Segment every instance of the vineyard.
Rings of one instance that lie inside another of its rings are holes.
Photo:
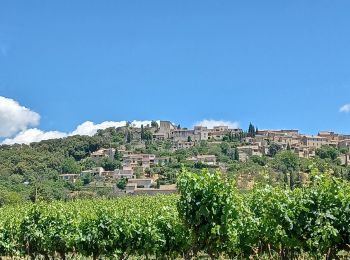
[[[317,170],[312,170],[310,183],[301,188],[289,189],[263,184],[257,185],[253,191],[243,194],[237,191],[235,183],[227,180],[219,173],[212,174],[206,171],[196,174],[184,170],[178,179],[179,195],[146,197],[123,197],[112,200],[79,200],[71,202],[60,202],[27,204],[1,208],[0,213],[0,256],[52,259],[83,256],[95,259],[127,259],[131,257],[140,258],[172,259],[177,258],[191,259],[199,254],[206,254],[209,258],[245,259],[253,257],[257,258],[294,259],[299,257],[335,259],[347,255],[350,249],[350,186],[348,182],[333,177],[329,174],[319,174]]]

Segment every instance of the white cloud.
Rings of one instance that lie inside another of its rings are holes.
[[[114,128],[125,126],[127,122],[128,121],[106,121],[99,124],[96,124],[90,121],[86,121],[78,126],[73,132],[68,135],[85,135],[92,136],[97,133],[98,129],[104,129],[112,127],[116,127]],[[139,121],[135,120],[131,122],[131,125],[135,127],[141,127],[141,125],[147,126],[145,125],[150,124],[151,124],[151,121],[145,120],[147,121]]]
[[[13,99],[7,98],[0,96],[0,137],[8,137],[18,132],[18,131],[22,131],[26,130],[28,126],[35,126],[39,124],[40,119],[40,115],[21,105]]]
[[[70,135],[86,135],[91,136],[97,133],[97,130],[101,129],[105,129],[111,127],[118,127],[125,126],[126,122],[126,121],[115,122],[111,121],[106,121],[99,124],[94,124],[94,123],[90,121],[86,121],[78,126]]]
[[[87,121],[77,126],[75,130],[69,133],[67,133],[56,131],[51,131],[45,132],[36,128],[29,129],[23,130],[16,135],[12,138],[8,138],[3,141],[2,144],[13,144],[17,143],[22,144],[28,144],[34,142],[38,142],[42,140],[46,140],[50,139],[61,138],[74,135],[83,135],[92,136],[97,133],[98,129],[104,129],[112,127],[121,127],[126,125],[127,121],[105,121],[101,123],[96,124],[90,121]],[[213,128],[215,126],[221,126],[223,125],[228,126],[231,128],[239,128],[239,123],[230,121],[220,120],[208,120],[206,119],[195,123],[195,126],[205,126],[209,128]],[[150,120],[139,121],[135,120],[131,122],[131,125],[138,128],[142,125],[146,126],[147,124],[151,124]],[[159,119],[157,122],[159,123]]]
[[[144,126],[151,125],[151,122],[153,122],[149,120],[139,121],[135,120],[131,122],[131,125],[134,127],[140,128],[142,124]],[[156,120],[156,121],[159,125],[160,120]]]
[[[12,99],[0,96],[0,137],[7,138],[0,144],[13,144],[17,143],[22,144],[27,144],[44,140],[59,138],[75,135],[84,135],[93,136],[100,129],[104,129],[112,127],[121,127],[126,125],[128,121],[107,121],[97,124],[90,121],[87,121],[77,126],[75,130],[69,133],[67,133],[56,131],[46,131],[46,132],[36,128],[27,128],[31,126],[37,126],[40,121],[40,115],[21,105],[16,101]],[[142,124],[143,126],[150,125],[152,121],[148,120],[141,121],[135,120],[131,122],[131,126],[140,128]]]
[[[87,121],[79,125],[78,125],[76,129],[70,133],[66,133],[57,131],[51,131],[45,132],[36,128],[24,130],[20,132],[12,138],[8,138],[3,141],[2,144],[13,144],[17,143],[22,144],[28,144],[34,142],[38,142],[42,140],[45,140],[59,138],[75,135],[83,135],[92,136],[97,133],[98,129],[104,129],[112,127],[121,127],[126,125],[128,121],[107,121],[97,124],[90,121]],[[132,126],[137,127],[141,127],[141,124],[145,126],[152,123],[148,120],[142,121],[133,120],[131,123]]]
[[[204,126],[209,128],[210,129],[214,127],[215,126],[228,126],[233,129],[238,128],[239,128],[239,123],[235,121],[234,122],[230,121],[220,120],[216,120],[208,119],[210,120],[205,119],[201,121],[195,123],[195,126]]]
[[[348,113],[350,112],[350,104],[347,104],[343,105],[341,108],[340,106],[339,112]]]
[[[8,138],[3,141],[2,144],[8,144],[8,145],[17,143],[22,144],[22,143],[27,144],[34,142],[38,142],[44,140],[66,137],[67,135],[66,133],[55,131],[51,131],[45,132],[36,128],[31,128],[33,129],[28,129],[20,132],[13,138]]]

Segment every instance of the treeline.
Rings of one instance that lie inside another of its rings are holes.
[[[220,168],[231,179],[235,179],[240,190],[249,190],[255,182],[259,182],[262,177],[260,173],[265,171],[269,176],[271,185],[281,185],[292,188],[301,187],[308,181],[310,172],[308,166],[312,161],[321,173],[329,169],[335,177],[350,180],[350,166],[340,164],[339,155],[349,153],[346,149],[339,150],[330,146],[324,146],[316,150],[316,156],[312,159],[300,158],[291,150],[282,150],[281,146],[271,143],[267,156],[252,156],[245,162],[240,161],[238,147],[245,144],[240,136],[227,136],[222,143],[202,141],[190,148],[173,151],[173,144],[170,140],[160,141],[152,140],[150,133],[158,128],[155,122],[150,126],[145,126],[140,129],[130,126],[100,130],[93,136],[73,136],[65,138],[42,141],[28,145],[0,145],[0,206],[27,201],[43,200],[47,201],[56,200],[68,200],[73,196],[88,197],[113,196],[112,187],[113,183],[108,183],[109,189],[94,189],[90,183],[104,182],[87,175],[77,180],[74,184],[60,180],[59,175],[65,173],[77,174],[82,171],[101,166],[106,170],[113,170],[121,166],[122,153],[117,153],[115,158],[107,158],[100,160],[94,160],[89,157],[91,153],[103,147],[122,148],[135,153],[151,153],[159,157],[169,157],[168,163],[160,165],[155,165],[145,170],[146,176],[158,175],[160,184],[175,184],[178,173],[183,165],[195,172],[199,172],[204,168],[210,168],[210,172]],[[215,155],[218,163],[216,166],[209,166],[200,162],[190,162],[186,158],[205,154]],[[253,136],[257,130],[255,126],[250,125],[248,130],[243,136]],[[141,176],[143,172],[139,170],[134,170],[137,177]]]
[[[268,179],[255,186],[253,190],[243,194],[237,190],[236,184],[226,178],[219,172],[213,173],[204,170],[200,173],[194,173],[183,169],[178,179],[179,196],[131,197],[125,197],[113,200],[81,200],[65,203],[61,202],[30,204],[19,207],[5,207],[0,210],[0,256],[29,256],[33,259],[42,255],[47,259],[59,256],[64,260],[67,256],[82,255],[94,258],[113,258],[126,259],[132,256],[156,257],[157,259],[181,257],[188,260],[204,253],[214,260],[222,257],[231,259],[266,258],[272,259],[323,258],[332,259],[349,256],[350,232],[350,186],[348,182],[332,176],[327,172],[322,174],[312,165],[310,182],[302,188],[296,187],[292,189],[272,186],[268,184]]]
[[[104,160],[97,162],[88,159],[90,154],[102,147],[118,147],[126,142],[126,130],[122,128],[121,129],[109,128],[111,129],[101,130],[94,136],[72,136],[67,138],[47,140],[27,145],[0,145],[0,205],[9,204],[29,200],[35,200],[35,196],[45,200],[67,199],[67,194],[78,188],[60,180],[58,176],[63,173],[80,173],[81,170],[96,166],[103,166],[107,169],[112,168],[118,165],[117,161]]]

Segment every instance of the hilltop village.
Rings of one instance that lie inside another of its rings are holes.
[[[320,131],[317,136],[304,135],[293,129],[277,130],[259,130],[251,124],[247,131],[237,128],[233,129],[228,126],[222,125],[215,126],[210,129],[203,126],[196,126],[192,129],[181,128],[168,121],[162,121],[158,123],[154,121],[151,125],[141,126],[140,128],[130,125],[112,130],[122,139],[115,147],[102,147],[88,155],[84,160],[92,161],[95,167],[87,168],[85,165],[79,173],[64,172],[59,175],[61,179],[73,183],[82,178],[89,176],[96,187],[100,185],[110,186],[115,190],[129,194],[151,194],[162,193],[166,194],[176,192],[175,180],[179,169],[179,164],[199,169],[206,168],[213,170],[219,169],[222,173],[232,171],[233,162],[242,163],[243,165],[251,160],[261,166],[267,165],[269,160],[273,158],[282,151],[287,151],[302,160],[311,159],[317,157],[331,157],[333,163],[340,167],[347,167],[349,159],[350,136],[338,134],[328,131]],[[104,168],[100,162],[108,160],[118,162]],[[240,183],[249,181],[252,174],[239,177]],[[306,170],[299,166],[298,172],[305,172]]]

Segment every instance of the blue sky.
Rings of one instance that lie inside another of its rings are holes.
[[[167,119],[188,127],[204,119],[236,121],[245,129],[250,121],[262,128],[297,128],[306,133],[315,133],[319,130],[332,130],[350,134],[349,113],[339,111],[343,105],[350,103],[350,1],[344,1],[205,1],[132,1],[64,1],[30,1],[2,0],[0,11],[0,96],[12,99],[40,115],[40,122],[33,125],[43,131],[55,131],[70,132],[85,121],[99,123],[106,121]]]

